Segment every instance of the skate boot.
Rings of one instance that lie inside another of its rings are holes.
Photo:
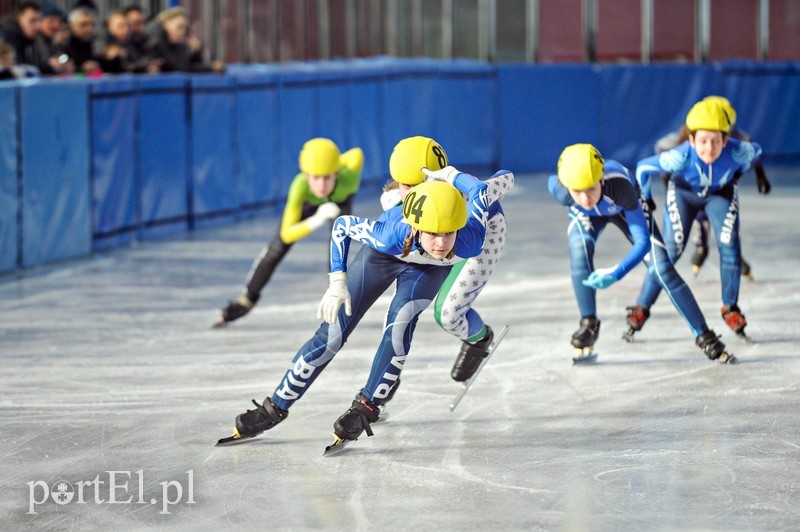
[[[600,324],[602,323],[595,317],[581,318],[579,329],[573,334],[571,342],[572,346],[576,348],[577,354],[573,359],[573,363],[579,363],[592,362],[596,360],[597,354],[593,350],[593,346],[596,342],[599,336]]]
[[[737,304],[727,306],[723,306],[721,309],[721,313],[722,317],[728,326],[741,338],[749,341],[749,338],[744,331],[747,324],[746,318],[745,318]]]
[[[714,332],[713,330],[708,330],[696,338],[696,345],[701,348],[706,355],[711,360],[716,360],[722,363],[729,364],[733,364],[737,363],[737,359],[732,353],[728,353],[724,344]]]
[[[269,398],[265,398],[262,405],[253,400],[252,401],[256,408],[245,412],[237,416],[233,436],[221,439],[217,442],[217,446],[223,446],[228,444],[235,443],[257,436],[263,432],[272,428],[288,416],[288,411],[282,409],[276,406]]]
[[[626,320],[629,327],[628,331],[623,334],[623,340],[629,342],[633,342],[635,333],[641,330],[644,325],[649,318],[650,312],[648,308],[637,304],[637,305],[626,307],[627,312],[628,312]]]
[[[243,295],[235,300],[229,301],[227,306],[222,310],[222,314],[219,322],[214,327],[221,327],[244,316],[255,306],[257,300],[250,299],[247,295]]]
[[[366,431],[368,436],[374,435],[369,424],[375,422],[379,419],[380,410],[378,406],[368,399],[360,392],[355,398],[350,408],[335,421],[334,426],[335,436],[342,440],[349,440],[354,441],[360,436],[362,432]]]
[[[695,276],[697,276],[708,255],[708,247],[701,245],[697,245],[693,254],[691,258],[692,270]]]
[[[754,281],[754,278],[752,274],[752,269],[750,264],[743,258],[741,260],[741,275],[746,278],[750,281]]]
[[[487,332],[484,338],[474,343],[463,341],[460,352],[451,371],[451,376],[455,381],[460,382],[466,381],[472,377],[480,366],[481,362],[488,356],[490,347],[494,337],[493,329],[487,325]]]

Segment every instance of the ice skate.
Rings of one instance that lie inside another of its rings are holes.
[[[229,301],[227,306],[223,310],[219,321],[213,325],[213,328],[220,328],[225,326],[229,323],[246,315],[254,307],[256,302],[252,300],[246,295],[243,295],[235,300]]]
[[[486,325],[487,331],[485,337],[474,344],[464,341],[462,343],[462,347],[451,371],[451,377],[458,382],[463,382],[471,378],[475,373],[483,360],[488,356],[494,336],[492,328]]]
[[[752,271],[751,265],[743,258],[741,260],[741,275],[746,278],[750,281],[755,281]]]
[[[510,328],[507,324],[501,330],[499,334],[490,341],[487,354],[479,359],[479,365],[468,379],[464,381],[461,389],[454,398],[450,405],[450,410],[453,411],[467,392],[481,371],[502,341]],[[462,354],[464,348],[462,346]]]
[[[724,364],[734,364],[739,362],[733,354],[726,351],[725,345],[714,332],[713,330],[708,330],[696,338],[696,345],[701,348],[706,355],[711,360],[716,360]]]
[[[573,334],[571,342],[572,346],[576,348],[577,353],[573,360],[573,364],[585,364],[594,362],[597,357],[597,353],[593,351],[593,347],[599,336],[600,324],[602,323],[597,318],[591,317],[581,319],[579,329]]]
[[[368,437],[373,435],[370,424],[378,421],[380,410],[378,406],[368,399],[360,392],[354,400],[351,407],[343,414],[338,418],[334,424],[334,442],[325,449],[324,455],[329,456],[338,452],[343,449],[346,445],[358,439],[362,432],[366,431]]]
[[[220,439],[215,446],[223,446],[243,441],[257,436],[263,432],[272,428],[283,420],[288,416],[288,411],[282,409],[278,407],[267,397],[262,404],[258,404],[255,400],[251,400],[256,407],[236,417],[234,432],[231,437]]]
[[[627,312],[628,312],[626,320],[630,328],[622,336],[623,340],[630,342],[634,342],[634,334],[642,329],[642,328],[650,316],[650,312],[648,308],[637,304],[637,305],[626,307]]]
[[[744,330],[747,324],[746,318],[745,318],[737,304],[727,306],[723,306],[721,309],[721,313],[722,317],[726,323],[735,333],[740,338],[748,342],[752,341],[750,337],[746,334]]]
[[[708,234],[710,230],[710,222],[707,220],[696,222],[693,228],[692,240],[695,244],[695,250],[691,258],[692,270],[695,276],[697,276],[705,261],[709,253],[708,244]]]

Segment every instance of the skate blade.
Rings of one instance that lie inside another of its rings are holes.
[[[741,331],[735,333],[738,338],[749,344],[753,343],[753,339],[743,331]]]
[[[213,329],[225,328],[228,324],[229,323],[222,319],[219,319],[221,320],[215,323],[210,327]]]
[[[629,328],[624,334],[623,332],[622,339],[625,341],[629,343],[633,343],[635,339],[634,336],[637,331],[633,328]]]
[[[583,349],[578,349],[579,356],[573,357],[573,365],[580,365],[591,364],[595,362],[599,354],[591,350],[591,348],[585,348]]]
[[[238,429],[234,428],[234,433],[232,436],[220,439],[216,444],[215,447],[220,447],[232,445],[244,442],[251,439],[256,436],[242,436],[238,431]]]
[[[345,449],[347,445],[357,440],[342,439],[338,435],[334,434],[334,443],[326,447],[323,456],[332,456],[336,455],[340,453]]]
[[[692,265],[692,271],[695,277],[697,277],[698,276],[701,269],[701,267],[700,266]]]
[[[510,328],[511,327],[506,324],[495,338],[491,344],[489,352],[470,379],[464,381],[461,389],[454,398],[449,407],[451,412],[453,411],[467,392],[481,371],[502,341]]]
[[[731,365],[738,364],[738,359],[732,354],[727,353],[723,353],[717,360],[722,364],[726,364]]]

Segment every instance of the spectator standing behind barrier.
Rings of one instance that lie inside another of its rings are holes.
[[[204,60],[202,46],[198,38],[189,35],[189,19],[186,11],[182,6],[161,11],[147,31],[147,54],[152,58],[162,61],[161,72],[224,72],[224,64],[218,60],[209,63]]]
[[[129,46],[130,30],[126,15],[123,11],[114,11],[109,16],[106,23],[104,34],[95,40],[95,52],[99,59],[101,69],[106,73],[116,74],[130,72],[132,69],[129,63]]]
[[[228,303],[215,327],[222,326],[247,314],[259,300],[261,292],[294,243],[302,239],[340,215],[351,214],[353,199],[360,186],[360,180],[363,167],[363,151],[359,148],[353,148],[340,155],[338,146],[328,138],[314,138],[305,143],[299,155],[300,172],[295,177],[290,186],[278,234],[268,246],[264,248],[253,264],[247,279],[246,292],[236,300]]]
[[[146,18],[143,9],[137,5],[130,5],[125,8],[124,12],[129,26],[129,34],[127,50],[128,52],[128,62],[132,72],[139,73],[159,73],[163,60],[150,58],[147,54],[146,47],[145,22]]]
[[[94,32],[96,24],[96,13],[89,8],[80,6],[73,9],[69,12],[68,21],[70,32],[70,36],[64,51],[75,63],[76,73],[93,76],[102,75],[99,58],[95,55],[93,47]]]
[[[36,38],[36,45],[40,48],[40,57],[46,57],[48,65],[53,69],[52,74],[59,74],[70,75],[75,71],[74,63],[67,55],[62,52],[67,43],[69,32],[66,22],[66,14],[62,9],[49,0],[44,0],[42,4],[42,20],[39,33]]]
[[[18,75],[14,69],[15,61],[15,52],[13,47],[9,44],[3,41],[0,41],[0,81],[16,79]]]
[[[0,39],[8,43],[14,48],[17,66],[28,65],[30,73],[51,74],[53,70],[48,63],[48,57],[36,43],[36,39],[41,27],[41,7],[37,2],[30,0],[20,2],[15,12],[0,20]]]

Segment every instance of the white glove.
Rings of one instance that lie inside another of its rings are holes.
[[[343,303],[345,306],[345,314],[351,316],[351,300],[347,284],[347,276],[346,272],[333,272],[329,274],[329,286],[318,307],[317,318],[321,319],[330,324],[336,323],[339,310]]]
[[[459,173],[462,173],[459,170],[452,166],[447,166],[439,170],[431,170],[425,167],[420,170],[427,176],[426,180],[435,180],[447,182],[448,184],[453,185],[454,180]]]
[[[391,190],[384,191],[381,195],[380,200],[382,208],[385,211],[401,203],[400,189],[389,189]]]
[[[316,230],[327,222],[336,219],[340,213],[340,208],[335,202],[327,202],[322,204],[321,204],[313,215],[306,219],[307,223],[312,230]]]

